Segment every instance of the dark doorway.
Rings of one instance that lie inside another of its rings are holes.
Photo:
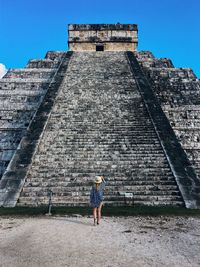
[[[104,46],[102,45],[96,45],[96,51],[104,51]]]

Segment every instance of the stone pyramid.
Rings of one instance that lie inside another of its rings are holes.
[[[5,207],[24,206],[38,206],[48,204],[49,192],[53,192],[53,206],[88,206],[91,185],[95,175],[103,175],[106,180],[105,205],[115,206],[138,205],[165,206],[184,206],[197,209],[200,205],[200,137],[199,133],[200,123],[200,82],[191,69],[174,68],[170,59],[157,59],[149,51],[137,51],[137,25],[111,24],[69,25],[69,52],[49,51],[44,59],[30,60],[25,69],[10,69],[0,82],[0,136],[0,168],[1,172],[0,189],[0,204]]]

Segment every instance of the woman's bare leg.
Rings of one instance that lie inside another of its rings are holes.
[[[97,216],[97,208],[93,208],[93,212],[94,224],[95,224]]]
[[[102,205],[104,204],[101,203],[99,207],[97,209],[97,217],[98,215],[97,220],[97,224],[99,224],[101,219],[101,213]]]

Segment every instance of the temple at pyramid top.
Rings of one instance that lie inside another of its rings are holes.
[[[136,24],[123,24],[117,23],[119,24],[68,24],[68,44],[69,50],[74,51],[134,51],[137,49],[138,41],[138,29]]]

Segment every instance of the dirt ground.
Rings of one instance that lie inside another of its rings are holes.
[[[40,217],[0,217],[0,266],[7,267],[32,267],[60,266],[81,267],[115,267],[145,267],[149,266],[158,267],[195,267],[200,266],[200,217],[167,217],[163,216],[155,217],[104,217],[99,226],[93,226],[93,218],[83,217],[79,215],[75,215],[70,217],[66,216]]]

